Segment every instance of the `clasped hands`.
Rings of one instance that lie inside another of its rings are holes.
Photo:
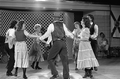
[[[48,42],[42,39],[41,40],[41,36],[37,36],[37,40],[39,40],[44,43],[45,43],[45,47],[47,47],[51,45],[46,43]]]

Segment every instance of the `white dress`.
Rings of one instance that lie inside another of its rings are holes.
[[[82,29],[82,30],[80,34],[80,38],[84,40],[80,41],[79,46],[78,56],[77,63],[77,68],[80,69],[88,68],[93,67],[98,67],[99,65],[99,64],[94,54],[89,40],[90,34],[89,28],[86,28]]]

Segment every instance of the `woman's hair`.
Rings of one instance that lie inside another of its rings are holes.
[[[91,14],[86,15],[89,16],[91,19],[93,23],[94,21],[94,16]]]
[[[76,22],[73,23],[76,24],[80,25],[80,22],[76,21]]]
[[[10,23],[10,27],[8,28],[14,28],[17,23],[17,22],[18,21],[14,20]]]
[[[37,30],[37,28],[41,28],[41,25],[39,24],[34,24],[36,25],[32,28],[35,30]]]
[[[18,24],[18,26],[17,31],[22,30],[22,29],[24,22],[25,21],[20,21]]]
[[[82,26],[81,26],[80,22],[77,21],[73,23],[75,24],[73,25],[78,24],[81,30]]]
[[[100,32],[100,37],[102,34],[104,38],[105,36],[106,35],[102,32]]]
[[[82,18],[85,25],[85,27],[90,28],[90,22],[89,18],[84,16],[83,18]]]

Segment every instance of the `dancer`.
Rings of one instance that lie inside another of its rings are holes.
[[[33,60],[31,67],[34,69],[41,69],[43,68],[39,67],[39,61],[44,61],[43,57],[42,48],[40,44],[42,44],[42,43],[37,37],[34,41],[34,42],[30,50],[30,56]],[[32,34],[35,35],[41,36],[42,35],[41,30],[41,25],[39,24],[35,24],[34,28],[35,32]]]
[[[49,78],[52,79],[57,79],[55,78],[59,77],[58,70],[57,72],[56,68],[54,64],[54,61],[57,55],[59,54],[63,65],[63,78],[65,79],[69,79],[69,69],[68,56],[66,44],[65,39],[66,41],[66,36],[71,37],[69,38],[73,38],[73,34],[69,31],[68,30],[65,24],[61,21],[60,20],[60,14],[59,12],[55,12],[54,17],[54,22],[49,25],[47,29],[47,31],[44,35],[40,37],[40,40],[44,40],[46,38],[50,36],[51,33],[52,37],[53,44],[49,52],[48,58],[47,59],[50,66],[52,77]]]
[[[78,35],[80,34],[82,28],[79,22],[77,20],[75,23],[74,21],[75,28],[72,33],[74,34],[75,38],[74,37],[72,52],[73,50],[73,55],[75,63],[75,70],[79,70],[77,68],[77,58],[79,47],[79,43],[80,41],[76,39],[79,39]]]
[[[12,71],[14,67],[14,61],[15,63],[14,56],[14,36],[13,38],[15,30],[15,27],[17,23],[16,19],[15,21],[14,19],[11,23],[9,28],[6,33],[5,45],[5,49],[7,52],[9,56],[9,59],[7,65],[7,70],[6,75],[9,76],[13,76]]]
[[[90,39],[89,39],[91,43],[92,48],[97,59],[97,54],[98,50],[97,52],[98,45],[97,41],[98,33],[98,26],[99,25],[95,24],[94,20],[94,16],[92,14],[88,14],[87,17],[89,18],[91,26],[90,27]],[[97,67],[93,67],[93,68],[96,72],[98,69]]]
[[[53,44],[52,37],[51,35],[50,35],[47,40],[46,43],[46,45],[44,46],[48,47],[47,51],[48,49],[48,53],[49,55],[49,50],[50,50]],[[59,67],[58,66],[58,64],[57,64],[60,60],[60,58],[58,54],[54,61],[55,66]],[[48,69],[50,69],[50,66],[48,64]]]
[[[16,40],[15,47],[15,62],[14,66],[15,70],[15,76],[17,76],[18,70],[18,68],[22,68],[23,70],[23,78],[26,79],[27,79],[26,72],[27,67],[28,69],[29,63],[28,53],[26,41],[26,37],[36,38],[39,36],[30,34],[25,30],[25,25],[24,21],[20,21],[18,24],[17,31],[16,29],[15,36]]]
[[[80,39],[79,48],[78,56],[77,63],[77,68],[80,69],[84,69],[85,71],[85,75],[82,77],[84,78],[88,77],[93,78],[92,71],[92,69],[90,68],[94,67],[98,67],[99,65],[99,64],[94,54],[89,40],[90,34],[90,30],[89,29],[90,25],[90,21],[89,18],[85,17],[83,17],[81,23],[82,27],[83,27],[81,32],[79,36],[80,37],[79,41]]]

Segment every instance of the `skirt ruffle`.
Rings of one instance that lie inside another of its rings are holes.
[[[96,58],[87,58],[89,59],[79,60],[77,62],[77,67],[78,69],[82,69],[92,67],[98,67],[99,66],[98,62]]]

